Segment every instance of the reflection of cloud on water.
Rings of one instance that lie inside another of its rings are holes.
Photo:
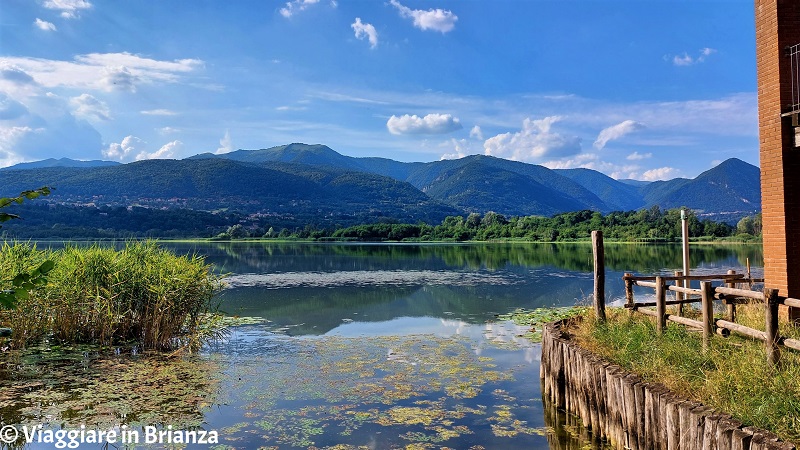
[[[395,271],[349,271],[327,272],[296,272],[261,274],[244,274],[228,276],[225,280],[229,288],[244,287],[258,287],[269,289],[308,287],[374,286],[444,285],[453,286],[500,285],[509,285],[523,282],[517,275],[509,274],[423,270],[418,271],[399,270]]]
[[[440,337],[465,337],[471,341],[471,348],[476,355],[480,355],[487,350],[495,350],[524,351],[524,361],[531,363],[539,360],[540,352],[537,345],[520,336],[527,331],[527,327],[521,327],[509,321],[483,324],[472,324],[458,320],[429,317],[401,317],[389,321],[368,323],[361,322],[345,323],[327,333],[326,336],[356,337],[368,338],[378,336],[411,335],[434,335]]]

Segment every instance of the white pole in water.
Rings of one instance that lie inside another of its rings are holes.
[[[683,276],[690,276],[689,261],[689,248],[688,223],[686,219],[686,213],[685,209],[681,209],[682,240],[683,260]],[[688,279],[685,279],[683,284],[685,288],[690,288],[690,283]]]

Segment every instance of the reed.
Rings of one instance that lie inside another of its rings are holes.
[[[2,322],[13,329],[12,345],[19,348],[46,337],[60,343],[92,343],[106,346],[135,343],[145,349],[168,350],[195,340],[190,337],[199,331],[205,313],[213,309],[212,299],[221,285],[218,277],[213,274],[210,266],[199,256],[178,256],[152,242],[131,241],[119,250],[99,246],[81,247],[70,245],[59,251],[40,250],[28,243],[5,244],[0,252],[0,269],[4,274],[27,269],[47,259],[55,260],[55,267],[47,276],[48,282],[11,310],[3,311]]]

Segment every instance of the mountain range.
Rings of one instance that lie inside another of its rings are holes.
[[[74,205],[142,206],[149,208],[181,208],[208,211],[238,211],[300,226],[304,224],[341,225],[388,220],[437,223],[447,216],[493,211],[509,216],[546,215],[587,209],[604,212],[649,208],[656,205],[664,209],[684,206],[695,210],[699,215],[734,222],[743,216],[761,211],[760,169],[733,157],[694,178],[652,182],[616,180],[591,169],[549,169],[542,166],[479,155],[453,160],[405,163],[378,157],[360,158],[343,155],[324,145],[291,144],[266,149],[235,151],[223,154],[202,153],[182,160],[151,160],[122,164],[100,161],[47,160],[0,169],[0,196],[13,196],[24,190],[46,185],[56,188],[46,201]]]

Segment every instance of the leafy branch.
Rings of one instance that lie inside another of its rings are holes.
[[[4,284],[10,282],[12,289],[9,289],[0,291],[0,307],[10,309],[14,308],[19,300],[23,300],[29,298],[30,292],[37,287],[46,283],[46,274],[54,268],[55,264],[53,260],[46,260],[39,267],[28,273],[24,272],[17,274],[13,279],[1,281]],[[45,196],[49,195],[51,191],[50,187],[45,186],[34,190],[23,191],[18,197],[6,197],[0,198],[0,209],[5,208],[14,204],[21,204],[26,200],[32,200],[41,196]],[[21,219],[18,215],[4,212],[0,212],[0,223],[15,219]]]

